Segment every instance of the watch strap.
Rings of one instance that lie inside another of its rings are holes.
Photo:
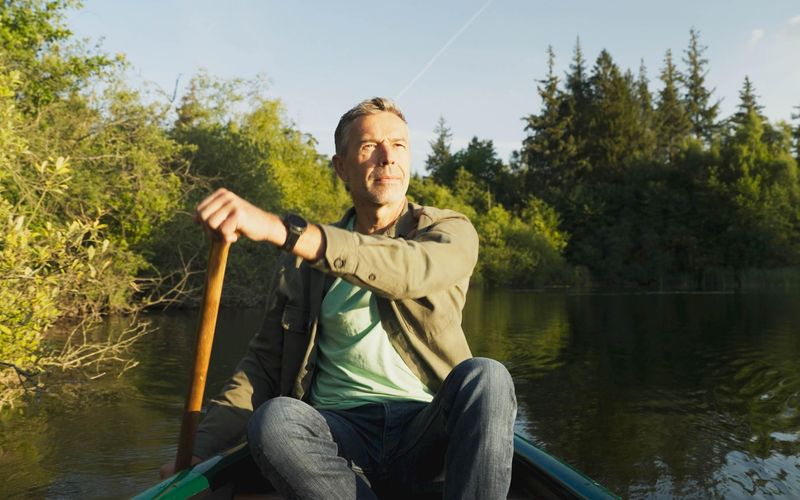
[[[304,233],[308,223],[300,216],[293,214],[289,214],[282,219],[287,232],[286,240],[280,248],[282,251],[291,252],[296,244],[300,236]]]

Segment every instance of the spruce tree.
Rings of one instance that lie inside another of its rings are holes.
[[[716,119],[719,111],[719,101],[710,104],[711,96],[714,91],[706,88],[705,81],[708,71],[706,67],[709,61],[702,56],[707,47],[700,45],[699,38],[700,32],[693,27],[690,31],[690,41],[689,46],[685,52],[686,56],[683,60],[687,67],[684,83],[686,93],[684,99],[685,106],[692,128],[692,133],[698,138],[710,143],[715,130]]]
[[[452,135],[450,130],[447,126],[444,117],[441,115],[434,130],[436,138],[429,142],[431,150],[426,159],[425,166],[426,170],[436,181],[441,183],[444,179],[450,177],[448,170],[451,166],[452,159],[451,146]]]
[[[800,164],[800,121],[799,121],[797,125],[793,130],[792,135],[794,143],[795,156],[799,166]],[[792,114],[792,119],[800,120],[800,110],[800,106],[796,106],[795,109],[799,110],[796,114]]]
[[[736,112],[730,120],[734,123],[740,125],[749,121],[749,115],[754,112],[762,121],[767,118],[761,113],[763,106],[759,105],[757,101],[758,97],[755,92],[754,86],[748,76],[745,76],[742,88],[739,93],[739,102]]]
[[[527,137],[523,140],[522,159],[525,166],[524,181],[525,191],[544,195],[549,189],[562,187],[571,175],[567,170],[570,161],[575,155],[575,146],[569,135],[568,118],[562,116],[562,103],[564,98],[559,88],[559,79],[554,72],[555,56],[552,46],[548,46],[548,72],[545,79],[539,80],[538,93],[541,99],[541,109],[539,114],[532,114],[525,117]]]
[[[636,78],[634,95],[638,105],[638,119],[640,132],[638,149],[641,151],[642,158],[647,159],[652,159],[656,147],[655,120],[652,95],[649,89],[649,81],[644,60],[641,60],[637,80]]]
[[[576,42],[573,54],[573,59],[570,65],[570,71],[567,75],[566,80],[566,87],[568,91],[578,104],[583,104],[587,102],[589,94],[589,85],[588,78],[586,74],[586,63],[582,51],[579,37]]]
[[[680,76],[672,60],[671,50],[667,50],[664,61],[664,67],[661,73],[660,78],[664,85],[660,92],[656,112],[657,150],[659,159],[667,163],[671,163],[675,160],[683,142],[691,129],[691,124],[678,91],[678,85]]]
[[[722,149],[724,161],[720,172],[721,188],[733,210],[727,216],[727,237],[723,242],[727,264],[737,270],[753,266],[783,265],[796,259],[798,227],[796,205],[798,197],[797,166],[791,155],[790,133],[785,124],[772,125],[760,113],[760,108],[752,83],[746,78],[740,97],[738,110],[732,121],[731,133],[727,136]]]
[[[569,134],[579,155],[582,155],[584,144],[587,138],[590,88],[586,68],[579,37],[576,41],[571,64],[565,80],[566,93],[561,105],[562,109],[561,115],[569,124]]]
[[[593,170],[602,169],[607,172],[618,171],[633,159],[639,156],[639,152],[635,150],[638,142],[638,109],[633,93],[633,76],[629,73],[624,77],[607,51],[603,50],[598,57],[590,78],[591,113],[589,123],[589,133],[586,140],[586,153]]]

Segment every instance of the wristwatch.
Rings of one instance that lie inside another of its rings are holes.
[[[306,220],[298,215],[294,214],[288,214],[282,219],[287,231],[287,236],[285,242],[280,248],[282,251],[291,252],[300,236],[304,233],[307,228],[308,224]]]

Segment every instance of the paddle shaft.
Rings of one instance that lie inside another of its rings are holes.
[[[175,465],[175,472],[183,470],[190,467],[193,453],[193,446],[201,408],[212,347],[228,252],[230,244],[220,240],[212,239],[203,302],[198,326],[194,361],[190,385],[187,395],[181,428],[177,455]]]

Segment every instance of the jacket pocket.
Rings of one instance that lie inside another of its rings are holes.
[[[297,333],[307,333],[309,310],[290,305],[286,305],[282,314],[281,323],[282,327],[285,331],[289,331]]]
[[[308,325],[309,311],[295,306],[287,305],[282,313],[281,326],[283,330],[283,340],[281,368],[281,395],[291,395],[293,385],[302,366],[308,345],[309,337]]]

